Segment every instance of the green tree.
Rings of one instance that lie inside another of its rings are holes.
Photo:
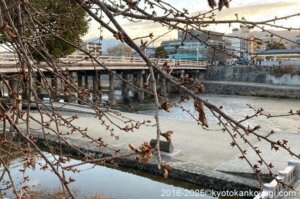
[[[267,47],[268,50],[277,49],[286,49],[286,47],[284,43],[278,42],[271,42],[273,43],[269,43],[268,42]]]
[[[31,15],[30,17],[24,13],[19,14],[18,8],[13,1],[10,1],[5,4],[10,8],[10,18],[6,14],[3,18],[4,23],[3,27],[7,27],[0,30],[0,43],[8,43],[13,42],[13,38],[15,35],[10,26],[5,26],[10,19],[13,19],[15,27],[17,28],[19,35],[28,36],[32,35],[34,30],[38,34],[43,41],[43,49],[52,55],[56,59],[70,54],[75,51],[75,48],[63,42],[54,35],[59,36],[73,44],[77,45],[81,42],[81,38],[88,30],[88,22],[85,11],[75,1],[71,0],[28,0],[32,10],[28,10]],[[37,49],[41,49],[41,43],[36,40],[38,39],[33,39],[28,41],[33,47],[32,52],[35,59],[39,60],[43,60],[41,54],[46,55],[41,50],[37,51]],[[25,25],[26,21],[30,21],[35,19],[36,23],[34,29],[31,29]],[[3,4],[0,4],[0,9],[4,11]]]
[[[81,41],[81,37],[88,31],[88,22],[84,10],[77,4],[73,1],[69,0],[60,1],[62,0],[29,0],[29,2],[34,9],[38,11],[38,12],[35,18],[39,23],[36,29],[41,33],[42,33],[46,51],[48,51],[55,59],[66,56],[74,52],[75,48],[63,42],[52,34],[47,29],[52,31],[58,36],[76,45],[79,45]],[[36,60],[43,60],[40,54],[41,52],[37,52],[33,49],[33,54]],[[38,45],[37,43],[33,43],[33,45]]]
[[[157,58],[167,58],[168,57],[168,53],[165,49],[164,46],[160,46],[156,48],[155,51],[154,57]]]
[[[52,34],[48,34],[45,28],[53,32],[57,35],[74,44],[78,46],[81,41],[81,37],[88,31],[88,23],[85,12],[78,4],[71,0],[42,0],[44,1],[36,0],[30,0],[30,5],[41,12],[36,17],[40,23],[37,28],[42,32],[46,31],[45,32],[43,40],[45,44],[47,50],[55,59],[66,56],[74,52],[76,49],[63,42]],[[42,60],[38,52],[34,52],[34,57],[38,60]]]

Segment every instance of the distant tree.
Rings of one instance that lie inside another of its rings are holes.
[[[278,42],[271,42],[273,43],[269,43],[268,42],[267,47],[268,50],[277,49],[286,49],[286,47],[284,43]]]
[[[160,46],[156,48],[155,51],[154,57],[157,58],[167,58],[168,57],[168,53],[165,49],[164,46]]]
[[[131,48],[124,44],[119,44],[117,45],[112,47],[107,50],[109,56],[121,56],[130,57],[132,56],[132,52]]]

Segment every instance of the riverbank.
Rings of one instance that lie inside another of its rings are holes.
[[[230,138],[217,130],[217,126],[210,125],[216,131],[205,131],[194,122],[163,118],[161,121],[161,128],[163,132],[170,130],[174,130],[173,143],[176,149],[183,150],[180,154],[172,158],[164,156],[162,160],[167,161],[171,164],[172,168],[169,174],[170,178],[172,178],[194,183],[217,190],[247,190],[249,189],[256,190],[258,183],[253,178],[252,172],[249,166],[238,158],[240,153],[234,148],[230,147]],[[94,117],[93,111],[87,107],[80,106],[65,105],[57,110],[64,111],[68,110],[75,113],[80,112],[80,118],[75,124],[88,127],[88,134],[94,138],[102,137],[104,141],[112,147],[120,149],[120,154],[125,154],[129,152],[128,143],[137,146],[146,141],[148,142],[155,137],[155,127],[151,126],[147,127],[143,126],[133,133],[129,132],[126,133],[116,129],[114,133],[121,138],[118,140],[113,139],[100,123],[98,119]],[[249,138],[252,143],[260,148],[264,155],[275,166],[274,173],[284,168],[290,158],[282,152],[276,153],[270,150],[270,146],[263,141],[259,142],[256,138]],[[65,138],[88,154],[93,154],[98,157],[117,155],[109,150],[104,150],[94,146],[79,134],[74,134],[71,136],[65,136]],[[156,165],[156,160],[155,156],[149,164],[142,164],[137,162],[134,156],[130,158],[122,158],[117,161],[120,166],[128,167],[148,172],[154,174],[161,174]],[[279,138],[290,140],[289,144],[295,151],[300,151],[300,147],[297,141],[299,138],[299,134],[277,133],[275,137],[271,138],[275,141]],[[130,118],[136,121],[148,120],[154,123],[153,116],[142,115],[122,112],[121,114],[126,118]],[[55,136],[51,135],[46,135],[52,146],[57,146],[58,142]],[[43,147],[44,139],[37,131],[38,144]],[[63,146],[65,150],[76,156],[75,152],[66,146]],[[256,162],[256,155],[250,157],[251,161]],[[62,112],[63,115],[68,116],[71,112]],[[261,171],[267,173],[266,168]],[[278,155],[283,158],[278,159]],[[114,118],[113,121],[118,122]]]
[[[206,87],[206,93],[234,95],[254,96],[267,97],[289,98],[294,99],[300,99],[300,73],[297,68],[292,68],[287,66],[275,67],[260,66],[260,67],[247,66],[240,65],[238,66],[214,66],[208,67],[206,73],[202,75],[201,79]]]
[[[205,81],[207,80],[201,82],[205,85],[205,93],[223,94],[232,95],[258,96],[259,97],[274,97],[283,98],[300,99],[300,86],[286,85],[276,85],[263,83],[243,82],[221,81]]]

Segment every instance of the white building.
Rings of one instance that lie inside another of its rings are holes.
[[[84,42],[80,44],[80,47],[81,49],[86,51],[90,53],[92,56],[97,57],[101,55],[102,55],[102,46],[98,41],[96,42],[90,42],[86,43]],[[74,53],[71,54],[71,56],[78,55],[82,55],[86,56],[87,55],[83,52],[77,49]]]

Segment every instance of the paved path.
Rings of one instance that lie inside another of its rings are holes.
[[[205,168],[214,175],[226,175],[226,177],[237,181],[243,178],[238,174],[253,174],[246,162],[239,159],[240,154],[237,149],[230,146],[231,139],[228,135],[217,130],[219,127],[211,124],[211,128],[215,131],[206,131],[194,122],[190,121],[185,121],[163,118],[161,118],[161,128],[163,132],[170,130],[174,131],[172,138],[175,149],[181,149],[182,153],[174,158],[174,160],[180,162],[180,165],[192,163],[191,169],[193,168],[197,169]],[[57,109],[63,111],[65,116],[72,115],[75,111],[81,118],[73,123],[77,125],[88,128],[88,135],[98,139],[100,136],[111,146],[121,149],[128,150],[128,144],[133,144],[139,147],[144,141],[148,142],[156,137],[156,128],[152,126],[148,127],[144,126],[133,132],[125,132],[115,128],[114,133],[121,138],[116,140],[110,136],[110,134],[100,123],[99,119],[95,118],[92,110],[86,107],[77,105],[62,105],[56,104]],[[268,163],[271,163],[275,166],[274,171],[275,175],[279,170],[283,170],[287,165],[287,161],[291,158],[287,152],[281,151],[277,152],[271,151],[270,145],[263,141],[259,142],[256,138],[250,137],[249,139],[253,145],[259,147]],[[285,139],[289,140],[289,144],[296,153],[300,155],[300,134],[278,133],[268,137],[275,141],[281,139]],[[130,113],[121,113],[122,116],[138,121],[149,120],[154,124],[154,117]],[[247,156],[252,162],[256,162],[258,158],[255,153],[248,149]],[[125,128],[125,124],[116,119],[115,114],[111,114],[108,118]],[[74,133],[71,137],[80,140],[86,140],[80,134]],[[39,130],[39,126],[32,124],[31,127]],[[69,131],[66,129],[62,129],[62,133]],[[262,168],[263,173],[267,173],[266,169]],[[34,113],[37,117],[39,113]],[[242,142],[240,146],[245,146]]]
[[[211,128],[217,131],[209,131],[203,130],[201,126],[197,125],[196,122],[178,120],[166,118],[161,118],[161,128],[162,132],[170,130],[174,131],[172,139],[175,148],[183,150],[182,151],[181,155],[174,157],[179,160],[196,163],[200,165],[204,165],[213,169],[222,163],[229,160],[237,154],[238,152],[237,148],[230,147],[231,140],[229,136],[223,133],[218,126],[211,124]],[[102,136],[110,145],[121,148],[128,148],[129,143],[133,144],[137,146],[146,141],[148,142],[156,137],[156,127],[143,127],[133,132],[125,132],[115,129],[115,133],[120,136],[120,140],[114,140],[109,133],[104,133],[105,131],[98,119],[85,114],[80,114],[80,124],[88,127],[90,135],[96,138]],[[154,117],[131,113],[124,113],[123,111],[122,115],[135,120],[149,120],[155,125]],[[87,108],[80,106],[75,106],[65,105],[62,110],[72,110],[79,111],[83,113],[93,113],[93,111]],[[250,138],[252,143],[256,143],[259,141],[255,138]],[[81,139],[80,135],[76,134],[71,137]],[[126,127],[123,123],[117,122],[121,126]]]
[[[205,165],[213,169],[229,172],[246,173],[252,173],[251,169],[246,162],[239,159],[240,155],[238,149],[230,147],[231,138],[227,134],[220,131],[218,126],[210,124],[210,127],[216,131],[208,131],[204,130],[194,122],[190,121],[185,121],[166,118],[161,118],[161,128],[163,132],[170,130],[174,130],[173,138],[172,138],[175,148],[182,149],[182,154],[174,158],[181,160],[196,163],[201,165]],[[143,142],[155,138],[156,134],[156,127],[143,127],[135,132],[126,132],[116,130],[116,134],[120,135],[120,140],[116,141],[110,138],[109,134],[104,134],[106,139],[114,146],[126,149],[129,143],[138,145]],[[286,151],[280,150],[276,152],[271,149],[271,145],[265,141],[259,141],[253,137],[249,137],[250,140],[254,146],[259,147],[262,152],[263,157],[270,163],[274,164],[274,174],[286,167],[288,160],[292,158]],[[277,133],[268,137],[274,141],[285,139],[289,141],[288,144],[298,154],[300,154],[300,134],[290,133]],[[95,137],[104,135],[99,130],[104,128],[99,123],[97,119],[84,114],[80,116],[80,123],[88,126],[90,134]],[[137,120],[150,120],[154,125],[154,117],[144,115],[129,113],[122,113],[123,116]],[[86,113],[93,113],[93,111],[82,106],[66,105],[62,107],[65,110],[71,110]],[[254,151],[249,149],[246,156],[253,162],[259,160]],[[268,173],[267,168],[262,168],[262,172]],[[263,135],[268,132],[259,132]],[[80,139],[80,135],[74,135],[74,137],[78,136]]]

